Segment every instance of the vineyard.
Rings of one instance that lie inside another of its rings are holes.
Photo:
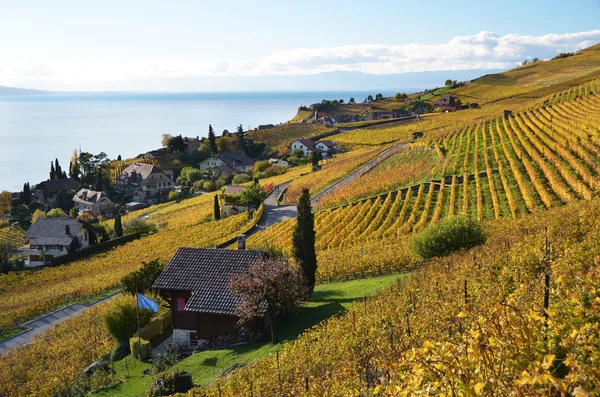
[[[344,249],[359,258],[364,256],[356,254],[371,244],[397,244],[409,235],[446,216],[463,215],[482,221],[517,217],[584,199],[588,201],[596,190],[600,160],[600,99],[590,94],[597,83],[592,84],[566,91],[548,100],[551,105],[531,109],[507,118],[501,118],[451,131],[442,131],[430,134],[425,138],[434,150],[429,150],[442,160],[442,172],[445,176],[435,181],[427,182],[369,200],[315,213],[316,247],[320,257],[319,274],[321,279],[366,269],[380,269],[392,263],[385,253],[375,254],[366,261],[358,260],[347,265],[335,259],[342,254],[327,255],[327,250]],[[376,168],[324,199],[324,203],[343,202],[345,196],[358,197],[382,192],[382,187],[404,182],[402,177],[411,177],[409,162],[399,164],[392,158],[381,164],[381,173]],[[291,254],[293,220],[288,220],[252,236],[248,241],[249,246],[259,249],[274,245],[286,253]],[[426,175],[435,169],[432,160],[418,171]],[[405,265],[413,264],[415,259],[405,254]],[[404,153],[395,156],[408,156]]]
[[[208,247],[214,246],[248,230],[257,220],[244,213],[213,222],[207,221],[207,214],[212,210],[213,194],[189,200],[196,205],[188,206],[185,200],[178,204],[171,203],[162,207],[161,213],[150,215],[165,225],[156,233],[102,253],[58,267],[51,267],[40,270],[0,275],[0,328],[11,327],[27,318],[37,315],[74,300],[101,293],[115,287],[123,276],[138,268],[142,261],[149,261],[157,258],[168,262],[179,246]]]
[[[350,173],[376,156],[386,148],[384,147],[376,147],[374,148],[361,149],[346,153],[339,154],[331,160],[327,160],[320,171],[314,172],[294,181],[289,187],[286,194],[286,203],[295,203],[300,195],[303,188],[308,187],[313,195],[323,190]]]
[[[361,304],[355,304],[345,316],[331,319],[305,333],[296,341],[283,345],[279,352],[189,393],[190,396],[285,395],[383,395],[387,396],[438,395],[523,395],[532,396],[593,394],[598,382],[597,365],[600,336],[597,292],[599,288],[597,269],[590,265],[600,257],[600,248],[598,244],[600,201],[594,200],[512,220],[499,221],[490,225],[490,238],[484,246],[430,264],[415,272],[409,281]]]
[[[25,232],[20,227],[16,226],[7,226],[0,228],[0,250],[6,250],[11,251],[24,245],[24,236]]]

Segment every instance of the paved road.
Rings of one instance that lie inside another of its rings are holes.
[[[38,335],[71,317],[75,316],[87,310],[91,307],[98,305],[105,302],[115,296],[116,294],[88,304],[73,304],[33,320],[23,325],[25,329],[25,331],[15,336],[0,342],[0,352],[3,352],[9,349],[29,343],[34,336]]]
[[[345,185],[368,172],[380,163],[396,153],[406,150],[410,144],[404,143],[402,144],[398,144],[391,147],[382,152],[376,157],[343,178],[315,196],[311,199],[311,203],[314,207],[320,199],[331,193],[336,189]]]
[[[284,205],[278,206],[277,201],[280,195],[291,183],[291,181],[279,186],[277,190],[273,190],[267,197],[264,202],[264,213],[262,219],[257,224],[247,235],[247,238],[253,234],[263,230],[274,224],[289,218],[295,218],[297,213],[297,209],[296,205]]]

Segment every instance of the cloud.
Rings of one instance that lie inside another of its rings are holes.
[[[12,65],[8,62],[0,62],[0,84],[23,86],[76,86],[80,84],[111,82],[139,78],[152,78],[156,77],[181,78],[212,76],[236,76],[307,75],[325,72],[350,71],[381,75],[409,72],[511,68],[523,60],[535,57],[547,60],[560,52],[572,52],[600,42],[600,29],[595,31],[537,36],[510,34],[500,36],[491,32],[482,32],[468,36],[457,36],[447,42],[438,44],[416,44],[389,45],[371,44],[316,48],[300,48],[277,51],[261,59],[234,60],[220,59],[185,60],[168,60],[156,62],[123,63],[115,62],[96,63],[76,62],[50,64],[32,63],[25,65]]]

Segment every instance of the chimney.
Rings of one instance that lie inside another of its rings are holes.
[[[65,234],[68,235],[70,234],[70,226],[67,224],[65,224]]]
[[[238,250],[244,250],[246,249],[245,236],[244,234],[241,234],[237,236]]]

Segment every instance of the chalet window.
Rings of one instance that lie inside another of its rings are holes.
[[[184,310],[186,303],[186,298],[177,298],[177,311],[184,311]]]

